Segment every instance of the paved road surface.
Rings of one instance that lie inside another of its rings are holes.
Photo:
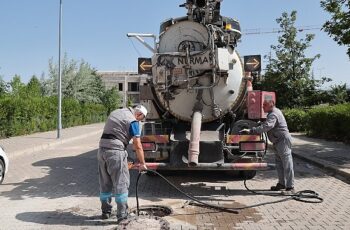
[[[11,167],[8,176],[0,187],[0,229],[116,229],[116,219],[104,221],[99,220],[100,211],[99,207],[96,156],[96,152],[99,134],[90,136],[84,139],[53,146],[49,149],[30,154],[22,153],[11,157]],[[141,205],[150,204],[159,204],[171,206],[175,213],[166,219],[171,223],[171,229],[350,229],[350,185],[325,173],[316,167],[299,160],[295,160],[296,174],[296,190],[311,189],[316,191],[326,200],[321,204],[309,204],[292,201],[266,205],[242,210],[239,214],[224,213],[199,207],[184,205],[186,199],[157,177],[143,176],[141,180],[140,189]],[[185,191],[203,200],[215,199],[214,203],[229,207],[243,207],[255,204],[275,201],[280,198],[253,195],[246,191],[242,182],[229,175],[221,173],[185,173],[169,176],[170,180]],[[274,171],[258,173],[255,179],[248,182],[248,186],[253,189],[266,189],[276,182],[276,175]],[[137,173],[132,173],[132,187],[130,191],[129,206],[135,207],[135,191],[134,187]]]

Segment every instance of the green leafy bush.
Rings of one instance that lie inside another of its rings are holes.
[[[6,137],[29,134],[31,133],[45,131],[53,130],[57,128],[57,97],[29,97],[25,98],[19,97],[5,96],[0,99],[0,137]],[[64,98],[62,101],[62,124],[63,128],[92,123],[101,122],[106,119],[106,108],[101,104],[85,103],[81,103],[74,99]]]
[[[282,111],[286,119],[288,125],[289,131],[293,132],[297,132],[306,131],[307,118],[307,114],[304,110],[300,109],[286,109]]]
[[[322,107],[318,107],[311,109],[308,113],[307,132],[309,136],[317,137],[334,140],[338,140],[348,142],[350,142],[350,104],[348,103],[346,104],[341,104],[332,106]]]

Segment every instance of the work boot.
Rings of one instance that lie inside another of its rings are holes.
[[[283,193],[281,194],[286,195],[294,195],[295,193],[295,191],[293,187],[291,188],[286,188],[286,190],[281,192]]]
[[[104,219],[109,219],[111,217],[111,213],[105,212],[107,213],[102,213],[101,218],[101,219],[106,220]]]
[[[279,191],[286,188],[285,187],[285,186],[279,183],[277,183],[276,186],[272,186],[271,189],[271,191]]]
[[[119,223],[121,221],[128,218],[128,204],[124,202],[122,203],[117,203],[117,217]]]
[[[124,220],[128,219],[129,216],[127,215],[128,216],[121,217],[117,219],[117,224],[118,224]]]

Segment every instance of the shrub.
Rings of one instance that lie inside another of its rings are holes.
[[[289,131],[294,132],[299,132],[306,131],[307,118],[307,114],[304,110],[300,109],[286,109],[282,111],[286,119],[288,125]]]
[[[350,142],[350,103],[346,104],[341,104],[332,106],[324,107],[318,107],[311,109],[308,113],[308,122],[307,131],[309,136],[317,137],[334,140],[338,140],[348,142]]]
[[[57,128],[57,97],[29,97],[25,98],[6,96],[0,99],[0,137],[6,137],[29,134],[32,133],[53,130]],[[64,98],[62,101],[62,127],[65,128],[73,126],[101,122],[106,119],[106,109],[102,104],[84,103],[79,103],[77,100],[69,98]]]

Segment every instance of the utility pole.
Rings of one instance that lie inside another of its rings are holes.
[[[62,0],[60,0],[59,11],[59,48],[58,73],[58,84],[57,82],[58,88],[58,104],[57,131],[57,138],[58,140],[61,136],[61,131],[62,127],[61,120],[61,104],[62,100],[61,89],[61,79],[62,75],[61,70],[61,50],[62,42],[61,38],[62,26]]]

